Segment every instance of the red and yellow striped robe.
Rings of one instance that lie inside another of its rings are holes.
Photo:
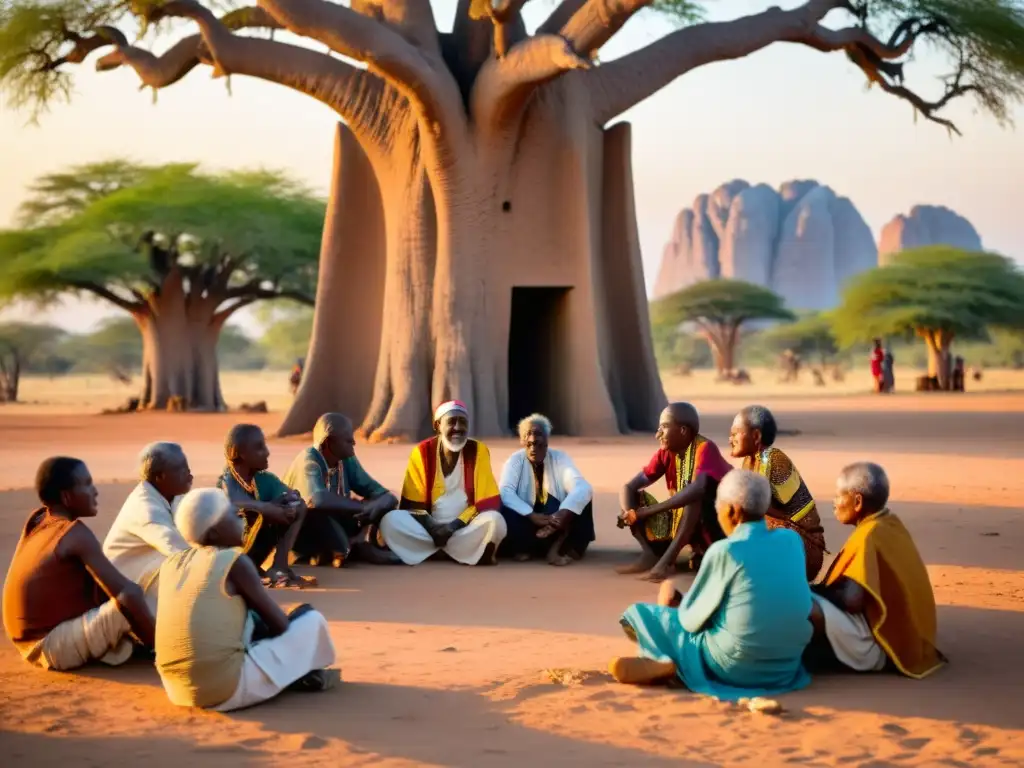
[[[401,508],[415,514],[430,514],[434,501],[445,493],[445,482],[443,474],[439,469],[440,441],[436,436],[417,445],[412,451],[403,482]],[[462,451],[465,490],[469,505],[458,519],[468,524],[481,511],[496,510],[500,509],[500,495],[491,467],[489,450],[484,443],[470,439]]]

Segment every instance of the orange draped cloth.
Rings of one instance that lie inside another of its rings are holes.
[[[936,647],[937,621],[935,600],[927,571],[909,532],[898,517],[886,509],[864,519],[858,524],[826,574],[824,584],[830,585],[845,577],[859,584],[869,595],[866,617],[876,640],[899,671],[912,678],[922,678],[937,670],[946,660]]]

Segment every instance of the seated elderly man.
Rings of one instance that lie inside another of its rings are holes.
[[[155,610],[158,585],[156,578],[163,561],[170,555],[189,548],[173,524],[172,508],[178,498],[190,490],[193,479],[187,459],[180,445],[168,442],[155,442],[146,447],[140,455],[140,482],[129,495],[117,515],[103,543],[103,553],[123,575],[143,587],[150,608]]]
[[[880,465],[864,462],[846,466],[838,477],[834,511],[837,521],[855,528],[827,572],[821,584],[812,586],[814,603],[811,618],[816,637],[808,651],[808,661],[826,666],[837,661],[845,668],[860,671],[879,671],[890,665],[906,676],[920,679],[939,669],[946,660],[936,647],[937,619],[935,601],[927,570],[908,530],[897,516],[888,510],[889,480]]]
[[[299,577],[289,566],[289,555],[305,519],[306,507],[301,498],[269,470],[269,450],[262,430],[257,425],[241,424],[230,429],[225,445],[227,465],[217,483],[245,519],[244,551],[259,570],[270,555],[274,553],[272,565],[265,575],[268,586],[272,588],[291,588],[317,584],[315,577]]]
[[[826,551],[824,533],[814,500],[795,466],[788,456],[774,445],[777,432],[776,421],[769,410],[761,406],[750,406],[737,413],[731,428],[729,441],[733,457],[743,459],[743,468],[761,474],[768,479],[772,489],[772,503],[766,518],[769,528],[786,527],[800,535],[804,544],[808,581],[813,581],[820,571]]]
[[[406,564],[415,566],[441,550],[457,562],[468,565],[497,563],[496,552],[507,532],[505,521],[499,511],[500,495],[491,470],[489,449],[482,443],[468,438],[469,414],[464,403],[456,400],[444,403],[435,410],[433,424],[436,435],[414,447],[404,478],[400,508],[385,514],[380,525],[381,533],[387,546]]]
[[[36,474],[36,492],[43,506],[30,514],[21,534],[3,587],[3,621],[6,633],[26,661],[44,669],[71,670],[96,659],[109,665],[119,665],[131,658],[133,647],[130,633],[147,646],[153,646],[154,620],[140,587],[120,573],[104,555],[98,540],[81,519],[96,516],[98,493],[87,467],[79,458],[57,457],[43,461]]]
[[[592,505],[593,491],[566,453],[549,447],[548,443],[552,428],[551,422],[542,414],[533,414],[520,421],[518,428],[522,449],[512,454],[503,467],[499,484],[503,516],[509,531],[498,553],[502,556],[511,556],[518,560],[527,560],[534,556],[545,556],[551,565],[563,566],[581,558],[595,537]]]
[[[335,652],[324,617],[306,604],[286,615],[261,586],[259,573],[249,558],[243,556],[244,521],[235,511],[230,501],[217,489],[197,489],[186,494],[177,507],[174,520],[191,547],[168,558],[161,568],[155,645],[157,670],[170,700],[175,705],[228,711],[246,707],[271,699],[286,689],[325,690],[339,679],[339,671],[324,669],[335,661]]]
[[[811,595],[804,571],[801,540],[797,534],[785,529],[770,530],[763,519],[772,499],[769,484],[761,475],[740,469],[726,475],[717,489],[717,512],[719,524],[729,538],[710,544],[690,591],[683,597],[669,581],[663,584],[658,604],[633,604],[620,619],[627,636],[638,644],[640,656],[613,659],[609,671],[620,682],[633,684],[667,682],[675,675],[692,691],[728,700],[787,692],[804,687],[811,681],[802,663],[802,655],[811,637]]]
[[[378,564],[401,563],[397,557],[380,544],[377,527],[384,514],[398,507],[398,499],[365,471],[355,454],[355,442],[352,422],[341,413],[327,413],[319,418],[313,429],[313,443],[297,455],[284,477],[284,482],[301,496],[308,508],[306,520],[293,549],[298,556],[297,562],[304,560],[314,564],[331,564],[339,568],[351,554],[365,561]]]
[[[645,468],[624,486],[620,495],[621,512],[618,527],[628,527],[641,548],[642,554],[636,563],[617,569],[621,573],[645,573],[648,580],[659,581],[670,575],[684,546],[689,545],[694,554],[690,565],[697,569],[703,554],[710,544],[724,537],[715,512],[715,497],[718,484],[733,467],[722,457],[716,444],[700,434],[699,415],[690,403],[677,402],[669,405],[661,414],[657,438],[661,446]],[[660,503],[644,490],[664,476],[670,498]]]

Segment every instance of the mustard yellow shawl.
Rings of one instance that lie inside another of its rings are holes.
[[[825,575],[824,583],[829,586],[845,576],[858,584],[870,595],[866,615],[876,640],[899,671],[910,677],[919,679],[931,674],[945,663],[945,659],[935,646],[937,630],[936,604],[927,571],[909,532],[897,516],[886,510],[861,520]]]
[[[434,500],[443,495],[445,488],[443,472],[439,471],[439,459],[440,441],[436,436],[417,445],[412,451],[403,482],[401,508],[416,514],[430,514]],[[492,472],[489,451],[483,443],[470,439],[462,451],[465,489],[469,506],[458,518],[467,524],[481,511],[498,510],[500,506],[500,494]]]

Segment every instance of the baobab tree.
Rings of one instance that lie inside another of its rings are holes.
[[[270,80],[307,94],[333,108],[344,122],[322,249],[318,305],[306,376],[282,432],[307,430],[319,412],[333,407],[364,414],[363,428],[378,438],[418,435],[427,427],[431,403],[454,395],[469,402],[480,434],[499,434],[527,401],[550,412],[566,431],[584,434],[652,427],[664,399],[652,351],[633,206],[629,126],[611,121],[678,77],[706,64],[745,57],[779,41],[846,55],[874,86],[911,104],[918,114],[954,130],[941,111],[954,100],[968,95],[1001,120],[1010,102],[1020,98],[1024,81],[1024,12],[1020,0],[810,0],[786,11],[775,7],[734,20],[686,25],[644,48],[598,66],[596,52],[651,0],[563,0],[531,35],[522,21],[523,0],[460,0],[451,33],[438,33],[429,0],[353,0],[350,8],[324,0],[263,0],[220,18],[194,0],[44,4],[36,0],[8,0],[0,43],[0,77],[24,102],[50,98],[68,87],[67,67],[104,48],[100,69],[130,65],[150,87],[171,85],[202,62],[219,75],[239,74]],[[132,45],[117,27],[133,17],[149,24],[180,17],[194,20],[200,31],[157,56]],[[954,70],[933,100],[904,84],[904,62],[926,41],[948,54]],[[254,28],[286,30],[329,51],[245,35]],[[675,0],[667,5],[692,18],[702,4]],[[359,334],[329,333],[331,328],[359,328]],[[380,349],[376,365],[366,358],[371,348]]]
[[[238,311],[259,301],[281,298],[312,305],[316,263],[316,248],[324,213],[324,202],[278,173],[261,172],[208,175],[189,165],[148,167],[108,161],[41,178],[22,212],[22,222],[39,221],[43,224],[0,232],[0,298],[15,297],[44,302],[63,294],[94,296],[128,313],[141,333],[143,386],[139,396],[140,408],[165,408],[172,397],[180,397],[193,410],[224,410],[216,348],[225,324]]]

